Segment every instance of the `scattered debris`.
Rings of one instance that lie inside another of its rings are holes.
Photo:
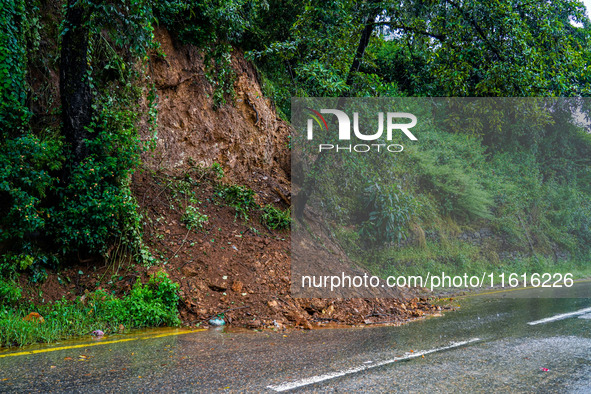
[[[217,317],[219,318],[213,318],[208,321],[209,324],[213,326],[224,326],[226,323],[224,319]]]

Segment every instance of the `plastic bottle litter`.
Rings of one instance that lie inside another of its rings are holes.
[[[208,323],[213,326],[224,326],[226,323],[224,319],[215,317],[209,320]]]

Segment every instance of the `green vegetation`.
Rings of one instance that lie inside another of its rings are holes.
[[[210,168],[209,169],[211,173],[213,173],[216,179],[218,180],[222,179],[225,175],[224,171],[222,167],[219,163],[215,162],[210,166]]]
[[[188,229],[202,229],[205,223],[207,223],[209,219],[207,215],[201,213],[198,208],[192,205],[188,205],[186,208],[185,213],[181,218],[182,222],[186,224]]]
[[[234,100],[235,94],[233,85],[236,75],[231,65],[231,55],[233,51],[233,45],[240,45],[246,31],[253,27],[252,23],[259,10],[269,6],[264,2],[245,0],[234,0],[224,1],[169,0],[153,2],[155,21],[172,31],[181,42],[192,44],[204,50],[206,67],[205,76],[213,88],[213,97],[214,107],[218,108]]]
[[[381,275],[424,274],[438,270],[451,274],[499,272],[574,272],[582,276],[590,275],[591,246],[589,242],[590,198],[588,159],[591,155],[591,135],[581,127],[567,121],[570,101],[560,100],[565,112],[552,111],[548,118],[535,111],[520,113],[529,124],[529,135],[541,135],[537,142],[527,141],[528,146],[486,143],[483,136],[461,133],[466,128],[451,127],[461,132],[452,134],[436,125],[417,131],[421,141],[407,145],[408,150],[387,161],[375,155],[365,154],[349,159],[334,154],[330,159],[343,162],[318,174],[311,204],[329,219],[335,235],[351,257]],[[507,134],[506,142],[515,138],[510,120],[495,132]],[[497,108],[495,115],[511,118],[518,109],[507,112],[507,108]],[[560,141],[560,149],[550,149],[547,141]],[[347,179],[347,191],[342,190],[343,179]],[[479,114],[483,123],[492,118]],[[439,113],[438,117],[445,125],[445,117]],[[542,105],[537,111],[546,111]]]
[[[291,222],[291,209],[281,210],[274,207],[270,205],[266,205],[263,209],[263,212],[261,216],[261,222],[266,226],[271,229],[278,230],[289,229]]]
[[[177,310],[179,285],[173,282],[162,272],[158,272],[144,285],[138,280],[128,295],[118,298],[102,290],[86,294],[71,302],[64,299],[54,303],[35,306],[25,302],[19,302],[19,289],[15,286],[0,281],[0,293],[10,294],[11,298],[0,298],[0,346],[22,346],[37,342],[48,342],[89,333],[94,330],[101,330],[107,334],[119,332],[121,324],[127,329],[167,325],[174,326],[181,324]],[[42,323],[38,319],[24,320],[30,312],[36,312],[43,317]]]
[[[246,221],[249,219],[249,211],[259,206],[255,201],[255,194],[253,190],[245,186],[233,185],[228,186],[220,186],[217,195],[222,198],[229,206],[234,208],[236,212],[236,217],[240,217]]]
[[[433,275],[443,272],[448,275],[472,275],[481,276],[483,272],[496,274],[523,273],[570,273],[577,277],[587,277],[591,273],[586,261],[582,263],[575,260],[568,260],[557,263],[552,257],[542,256],[527,256],[515,257],[500,264],[496,252],[479,246],[456,240],[450,240],[442,243],[429,241],[423,246],[411,246],[399,249],[387,248],[376,252],[371,261],[366,261],[369,268],[376,274],[385,277],[389,275],[420,275],[425,279],[429,273]]]
[[[360,196],[358,204],[362,209],[358,212],[358,216],[363,216],[359,232],[361,241],[372,246],[384,244],[393,240],[399,242],[403,239],[406,239],[406,231],[409,222],[414,215],[418,205],[415,199],[401,190],[395,185],[381,185],[374,183],[366,188]]]
[[[42,17],[37,1],[25,6],[25,1],[11,0],[3,4],[1,15],[3,30],[0,38],[3,55],[0,59],[0,74],[6,83],[0,83],[2,102],[0,137],[0,213],[0,242],[4,242],[3,253],[32,256],[35,265],[57,259],[66,261],[75,256],[93,254],[105,255],[112,244],[121,241],[139,262],[147,254],[141,240],[140,225],[141,217],[130,189],[130,177],[139,163],[140,151],[146,148],[139,140],[140,97],[147,97],[147,108],[143,118],[152,126],[155,118],[155,96],[149,86],[144,83],[145,69],[143,62],[152,41],[151,12],[149,6],[140,2],[120,13],[117,5],[112,7],[89,1],[68,4],[68,9],[82,8],[84,27],[77,30],[85,33],[86,43],[93,48],[86,54],[84,87],[88,100],[63,92],[61,99],[63,105],[82,107],[71,110],[84,113],[76,127],[64,124],[60,132],[58,112],[50,109],[59,98],[33,90],[34,81],[28,70],[33,67],[49,73],[48,58],[60,55],[56,49],[42,57],[37,50],[42,40],[56,41],[59,34],[65,36],[61,49],[63,57],[78,49],[69,46],[70,20],[64,20],[60,32],[52,20]],[[67,83],[72,76],[67,72],[67,63],[62,63],[64,90],[73,87]],[[46,116],[47,121],[40,121],[39,116]],[[12,259],[3,258],[4,265]]]
[[[554,1],[550,4],[509,0],[494,2],[479,0],[465,2],[453,1],[334,1],[328,3],[320,0],[283,2],[276,0],[254,14],[254,27],[247,32],[244,42],[250,50],[248,54],[266,75],[271,86],[267,88],[282,111],[290,116],[290,97],[323,97],[432,96],[436,97],[459,96],[475,97],[572,96],[588,96],[591,79],[588,69],[590,23],[580,2],[571,0]],[[571,23],[578,23],[582,27],[574,27]]]

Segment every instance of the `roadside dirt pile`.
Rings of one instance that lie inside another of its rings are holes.
[[[202,230],[197,232],[188,230],[182,222],[180,212],[169,209],[174,203],[173,192],[166,188],[166,177],[145,174],[137,176],[135,182],[137,195],[145,210],[152,218],[151,225],[146,227],[146,240],[167,262],[164,268],[171,278],[181,284],[182,318],[188,324],[206,324],[209,319],[221,313],[230,325],[254,328],[312,327],[330,324],[358,324],[382,322],[397,324],[439,310],[416,296],[415,290],[400,291],[400,299],[295,299],[290,296],[290,234],[288,230],[276,231],[267,229],[260,221],[261,211],[252,210],[248,222],[236,217],[235,210],[222,204],[216,196],[216,186],[204,181],[194,188],[194,198],[202,202],[199,209],[210,218]],[[161,267],[151,267],[148,272],[156,271]]]
[[[236,218],[233,209],[213,204],[201,204],[202,211],[211,218],[206,229],[199,233],[188,232],[177,214],[167,209],[167,202],[156,196],[162,191],[155,178],[145,174],[134,179],[138,199],[147,212],[167,218],[166,237],[157,241],[157,248],[169,258],[166,269],[173,278],[181,283],[183,302],[183,319],[188,323],[200,323],[222,312],[231,324],[256,328],[263,327],[299,326],[308,328],[315,324],[334,323],[355,324],[385,321],[396,323],[420,316],[435,309],[422,300],[412,290],[400,291],[398,300],[332,299],[293,299],[290,295],[290,233],[272,231],[259,224],[260,212],[253,214],[248,223]],[[232,55],[232,67],[236,75],[234,86],[236,99],[214,111],[213,87],[207,80],[203,53],[190,46],[177,45],[165,30],[157,30],[156,36],[166,57],[152,56],[151,73],[159,94],[158,143],[155,154],[145,160],[149,169],[175,177],[187,176],[193,163],[206,167],[220,163],[226,176],[223,182],[246,185],[255,191],[260,205],[271,203],[282,209],[288,208],[290,199],[289,125],[278,118],[271,102],[263,96],[256,70],[238,51]],[[214,201],[215,186],[201,184],[196,189],[200,201]],[[147,237],[152,241],[159,236],[148,230]],[[191,249],[182,245],[194,245]]]

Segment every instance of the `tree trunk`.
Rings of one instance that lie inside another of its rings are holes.
[[[316,183],[316,179],[325,164],[325,154],[320,152],[312,167],[312,171],[305,178],[304,182],[300,191],[296,197],[295,212],[295,216],[298,220],[302,219],[303,213],[309,199],[313,194]],[[382,8],[376,7],[371,10],[366,22],[360,38],[356,53],[348,73],[346,84],[349,86],[353,83],[354,74],[358,71],[365,51],[368,45],[375,26],[375,20]],[[337,108],[343,107],[344,103],[344,98],[338,101]],[[378,3],[375,0],[369,3]]]
[[[360,67],[362,58],[367,47],[375,26],[375,20],[377,16],[381,10],[381,8],[373,8],[370,12],[366,21],[365,26],[362,32],[355,56],[352,63],[347,76],[346,84],[350,87],[353,82],[353,79],[356,72],[358,72]],[[370,3],[374,3],[377,1],[373,1]]]
[[[73,0],[68,0],[65,24],[66,31],[62,39],[60,74],[60,94],[62,109],[63,132],[66,140],[70,145],[74,164],[81,162],[88,155],[85,139],[90,139],[90,134],[85,128],[90,124],[92,115],[92,97],[88,77],[88,68],[87,59],[89,40],[89,30],[86,25],[89,17],[88,9],[80,2]]]

